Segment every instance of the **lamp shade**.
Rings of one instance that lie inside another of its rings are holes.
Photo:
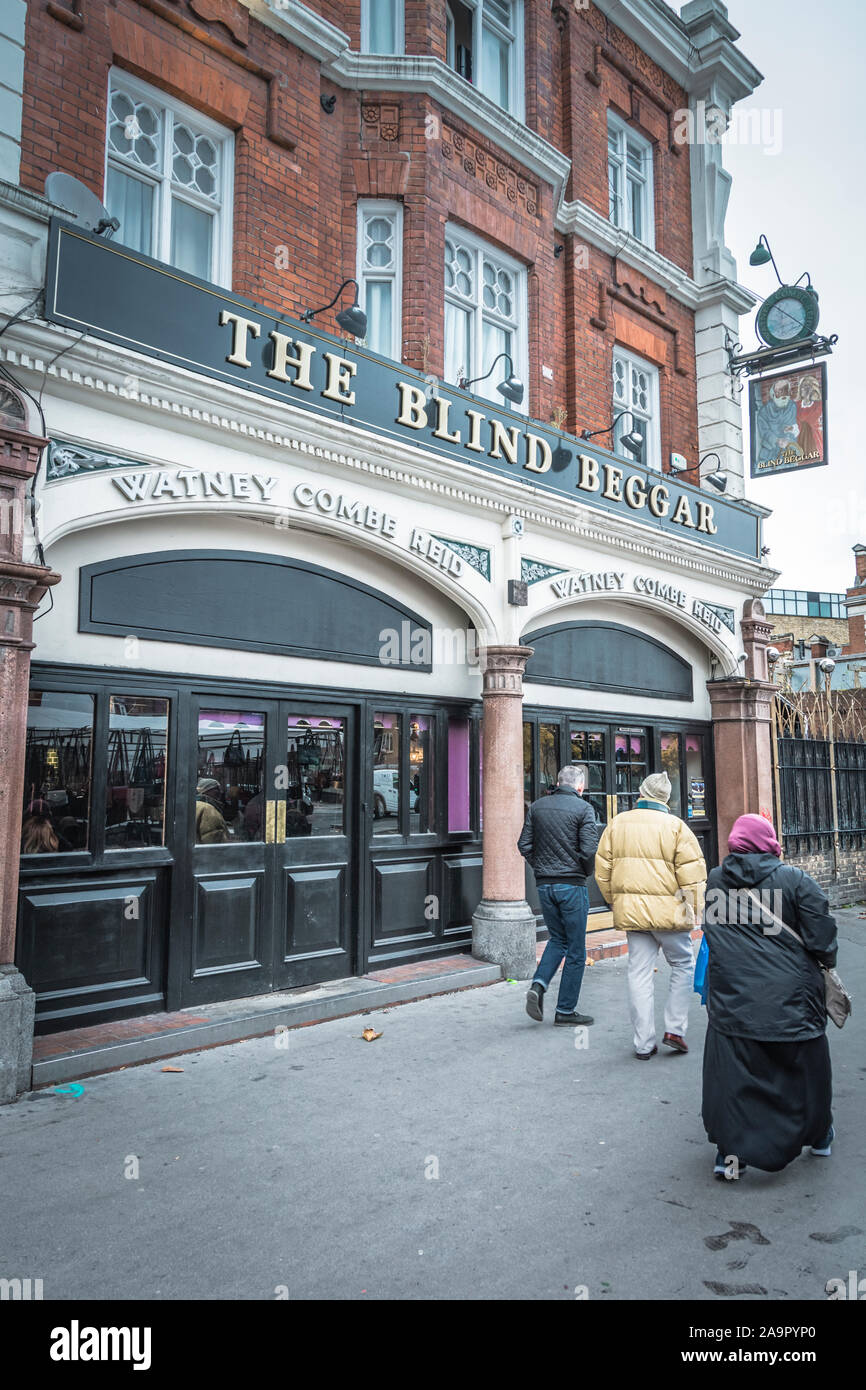
[[[356,304],[352,305],[336,314],[336,322],[349,334],[358,338],[365,338],[367,330],[367,314]]]
[[[636,431],[631,431],[621,437],[620,442],[623,447],[636,458],[640,458],[643,452],[644,444],[644,437]]]
[[[727,487],[727,475],[722,472],[711,473],[705,476],[705,481],[710,484],[721,493],[725,492]]]
[[[502,396],[516,404],[521,404],[524,394],[524,388],[523,383],[513,374],[500,384],[497,389]]]
[[[749,260],[750,266],[762,266],[768,264],[772,258],[769,248],[760,240],[756,247],[750,256]]]

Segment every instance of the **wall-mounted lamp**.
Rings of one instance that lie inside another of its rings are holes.
[[[337,99],[335,94],[326,95],[322,94],[320,97],[320,103],[321,107],[326,114],[333,114],[336,106]]]
[[[337,313],[336,318],[337,323],[349,334],[358,338],[366,337],[367,327],[367,316],[358,303],[359,286],[357,281],[353,279],[347,279],[341,285],[330,303],[315,309],[307,309],[301,316],[301,322],[308,323],[317,315],[331,308],[336,304],[345,288],[349,285],[354,285],[355,293],[353,304],[348,308]]]
[[[563,244],[555,244],[554,249],[554,256],[556,260],[563,254],[565,248]]]
[[[771,263],[781,286],[785,283],[781,277],[766,236],[762,233],[757,244],[749,259],[750,266],[759,267]]]
[[[640,458],[643,452],[644,444],[644,438],[636,429],[632,429],[629,433],[622,436],[619,442],[624,448],[636,458]],[[585,429],[581,433],[581,439],[589,439],[609,433],[614,430],[620,419],[627,415],[634,421],[633,413],[629,411],[622,411],[617,414],[610,426],[603,429],[591,432]]]
[[[721,457],[716,453],[712,451],[699,460],[699,469],[706,462],[711,459],[715,459],[720,467],[714,472],[709,474],[703,475],[702,481],[708,483],[721,493],[725,492],[727,488],[728,475],[723,469]]]
[[[491,376],[495,367],[499,360],[505,359],[508,365],[510,376],[498,385],[497,389],[502,396],[516,404],[521,404],[525,392],[523,384],[514,372],[513,363],[509,354],[503,352],[496,357],[487,373],[472,380],[462,377],[458,381],[459,389],[467,389],[478,382],[486,380]]]

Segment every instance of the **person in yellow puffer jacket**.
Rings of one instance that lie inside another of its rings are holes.
[[[685,1040],[694,966],[691,931],[702,919],[707,870],[699,843],[687,824],[667,809],[672,787],[665,772],[647,777],[640,786],[637,806],[616,816],[605,828],[597,851],[594,872],[599,891],[613,909],[614,927],[627,932],[629,997],[636,1057],[645,1061],[657,1053],[654,1013],[654,968],[660,946],[671,969],[663,1043],[676,1052],[688,1052]]]

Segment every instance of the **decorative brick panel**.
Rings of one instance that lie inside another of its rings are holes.
[[[531,217],[538,217],[538,187],[521,176],[516,169],[479,140],[447,125],[442,126],[442,155],[447,160],[456,160],[461,166],[464,173],[483,181],[487,188],[506,199],[509,203],[517,205]]]

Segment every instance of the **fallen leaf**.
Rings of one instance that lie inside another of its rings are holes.
[[[363,1030],[362,1036],[363,1040],[370,1042],[379,1038],[382,1036],[382,1032],[376,1032],[372,1027],[368,1027]]]
[[[184,1068],[168,1065],[161,1068],[162,1072],[175,1073],[179,1073],[183,1072]]]

